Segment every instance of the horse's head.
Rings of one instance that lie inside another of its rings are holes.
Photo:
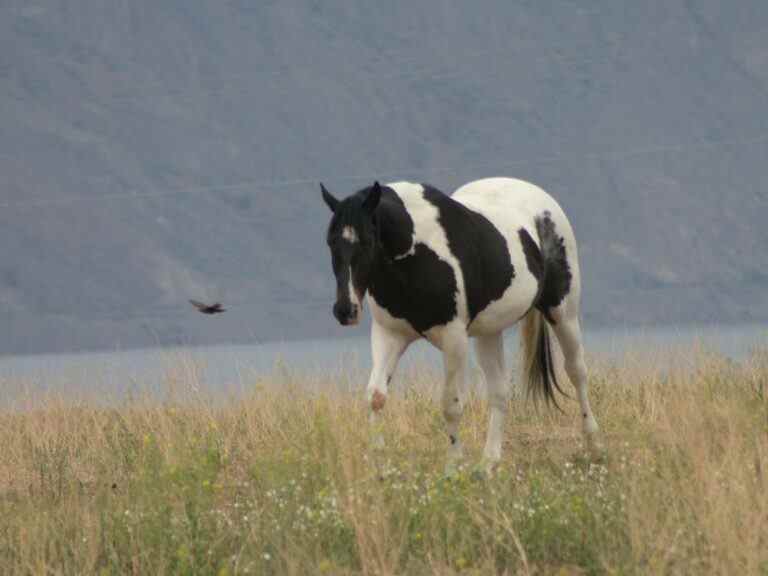
[[[327,235],[327,242],[331,252],[333,271],[337,281],[337,295],[333,310],[333,314],[341,325],[353,325],[359,322],[362,310],[363,299],[368,288],[378,245],[376,223],[373,215],[381,197],[381,187],[377,181],[373,185],[343,200],[338,200],[321,184],[322,197],[333,213]]]

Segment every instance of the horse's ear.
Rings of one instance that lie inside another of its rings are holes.
[[[335,213],[337,209],[340,202],[329,192],[322,183],[320,183],[321,191],[323,199],[331,211]]]
[[[375,181],[373,185],[370,189],[363,203],[363,207],[368,213],[372,214],[375,210],[379,203],[381,196],[382,191],[379,182]]]

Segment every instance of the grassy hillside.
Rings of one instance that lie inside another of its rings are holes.
[[[468,447],[467,467],[450,479],[442,475],[445,440],[438,404],[431,399],[440,378],[417,368],[404,376],[385,412],[386,448],[370,451],[362,394],[326,391],[346,388],[355,374],[296,376],[287,371],[254,381],[246,398],[215,403],[199,396],[193,374],[183,367],[169,377],[166,398],[137,398],[107,409],[96,398],[18,396],[16,410],[0,414],[0,571],[5,574],[182,574],[693,574],[768,574],[768,399],[768,358],[763,350],[739,365],[700,351],[682,352],[669,375],[656,368],[652,358],[628,357],[616,363],[592,362],[593,405],[604,430],[609,456],[593,462],[583,453],[574,402],[566,403],[567,414],[537,413],[520,399],[513,402],[502,466],[492,478],[474,472],[484,439],[487,406],[475,396],[468,404],[462,432]]]

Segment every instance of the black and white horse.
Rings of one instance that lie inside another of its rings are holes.
[[[590,408],[579,318],[580,278],[575,238],[570,223],[555,200],[539,187],[524,181],[506,178],[489,178],[468,183],[449,196],[428,185],[402,182],[371,186],[339,201],[321,185],[323,199],[333,213],[327,235],[338,289],[333,314],[343,326],[359,323],[364,297],[368,300],[373,319],[371,337],[373,364],[367,392],[373,422],[385,404],[389,385],[399,359],[411,342],[423,337],[443,352],[445,374],[442,404],[449,438],[448,468],[463,456],[458,430],[463,409],[465,376],[469,337],[475,337],[476,356],[485,378],[491,415],[483,457],[491,467],[501,458],[504,425],[510,394],[503,352],[503,331],[522,319],[521,340],[525,375],[530,393],[551,401],[558,386],[554,372],[548,331],[553,330],[563,350],[566,372],[578,392],[583,430],[589,446],[597,439],[598,425]]]

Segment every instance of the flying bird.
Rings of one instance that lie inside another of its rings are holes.
[[[221,303],[217,302],[209,305],[195,300],[190,300],[190,303],[199,311],[204,314],[208,314],[210,315],[224,312],[226,309],[223,308]]]

